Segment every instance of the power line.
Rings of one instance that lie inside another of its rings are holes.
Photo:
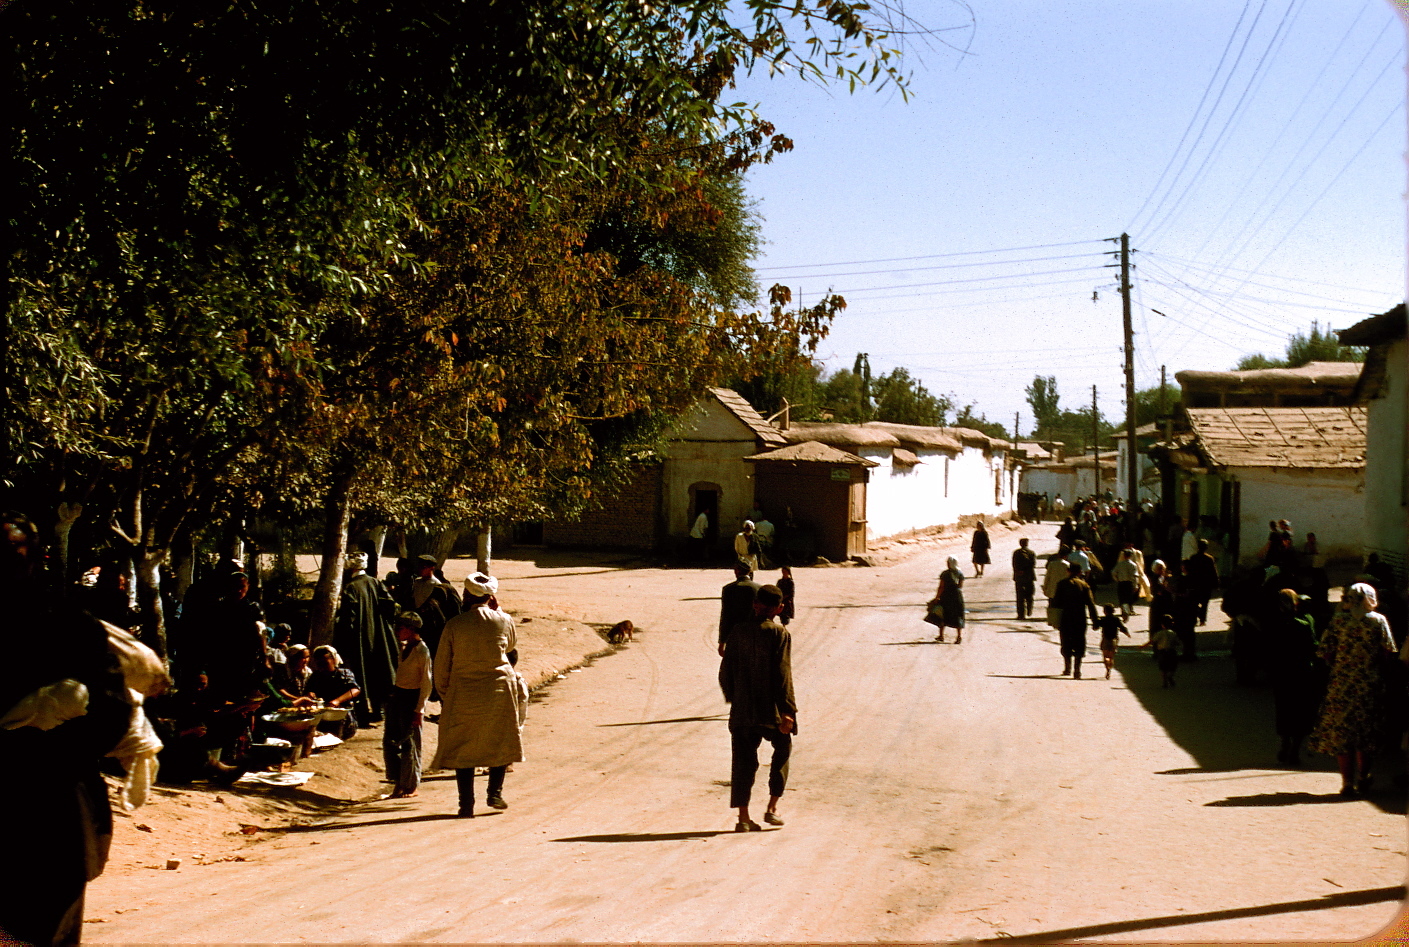
[[[1013,265],[1060,260],[1086,259],[1092,256],[1092,252],[1080,254],[1062,255],[981,262],[944,264],[916,267],[895,268],[879,270],[841,272],[836,273],[800,274],[808,279],[826,279],[840,277],[926,271],[931,270]],[[773,280],[786,280],[787,276],[776,276]]]
[[[834,267],[838,266],[867,265],[876,263],[903,262],[912,260],[939,259],[987,254],[1013,252],[1074,246],[1105,242],[1100,239],[1085,240],[1010,248],[975,251],[967,251],[944,254],[934,254],[908,257],[872,259],[822,264],[800,264],[795,266],[759,268],[756,272],[771,272],[777,270],[787,270]]]

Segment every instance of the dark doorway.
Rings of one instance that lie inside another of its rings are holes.
[[[701,483],[690,486],[690,523],[692,524],[701,511],[708,515],[709,526],[706,535],[706,548],[712,551],[716,546],[719,529],[719,516],[720,488],[714,484]]]
[[[512,530],[512,543],[516,546],[540,546],[544,545],[543,532],[543,524],[540,520],[514,523]]]

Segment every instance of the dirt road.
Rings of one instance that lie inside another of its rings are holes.
[[[781,829],[735,835],[727,798],[728,742],[713,639],[722,571],[566,567],[501,561],[502,600],[512,612],[516,598],[577,609],[596,622],[631,617],[641,629],[633,645],[554,685],[531,707],[526,737],[530,758],[508,777],[508,811],[455,820],[454,781],[440,773],[411,801],[370,803],[348,818],[289,832],[252,849],[249,861],[99,879],[90,887],[88,939],[95,942],[931,941],[994,938],[1148,940],[1334,940],[1369,936],[1395,918],[1406,868],[1403,805],[1392,798],[1335,803],[1339,780],[1324,759],[1310,772],[1276,768],[1267,691],[1235,687],[1227,659],[1214,655],[1181,670],[1178,688],[1164,692],[1148,652],[1124,649],[1112,680],[1101,679],[1093,658],[1082,681],[1063,678],[1053,632],[1014,620],[1007,560],[1019,534],[1033,535],[1038,553],[1051,552],[1050,526],[1020,532],[995,531],[994,567],[966,587],[971,614],[963,645],[938,644],[920,618],[947,550],[931,551],[894,567],[798,570],[799,614],[793,626],[799,729]]]

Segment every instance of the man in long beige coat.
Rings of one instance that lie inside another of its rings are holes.
[[[524,759],[521,734],[527,695],[522,679],[512,668],[517,659],[515,621],[497,606],[497,579],[477,571],[466,580],[463,612],[446,622],[434,663],[434,682],[442,698],[438,748],[432,768],[448,768],[456,771],[459,794],[459,817],[474,816],[474,767],[488,767],[487,805],[496,809],[507,809],[502,793],[507,766]]]

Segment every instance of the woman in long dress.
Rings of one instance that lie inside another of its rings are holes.
[[[947,558],[947,568],[939,577],[939,583],[936,595],[942,614],[942,621],[936,641],[945,642],[945,627],[953,627],[956,631],[955,644],[962,644],[962,634],[965,624],[965,602],[962,587],[965,580],[957,559],[952,556]]]
[[[1315,724],[1318,699],[1317,650],[1318,645],[1313,618],[1301,608],[1301,598],[1294,590],[1284,589],[1275,594],[1275,614],[1270,617],[1266,645],[1267,668],[1272,686],[1276,731],[1281,740],[1277,760],[1292,766],[1300,766],[1299,750],[1303,740]]]
[[[984,566],[990,563],[991,540],[986,530],[984,523],[980,520],[977,525],[971,544],[972,561],[976,571],[976,578],[983,576]]]
[[[1368,792],[1372,783],[1370,764],[1381,737],[1387,668],[1396,651],[1386,618],[1374,610],[1377,604],[1376,592],[1369,584],[1357,583],[1344,590],[1340,605],[1321,638],[1320,655],[1330,671],[1319,721],[1307,741],[1310,748],[1336,757],[1342,779],[1341,798],[1355,798]]]

